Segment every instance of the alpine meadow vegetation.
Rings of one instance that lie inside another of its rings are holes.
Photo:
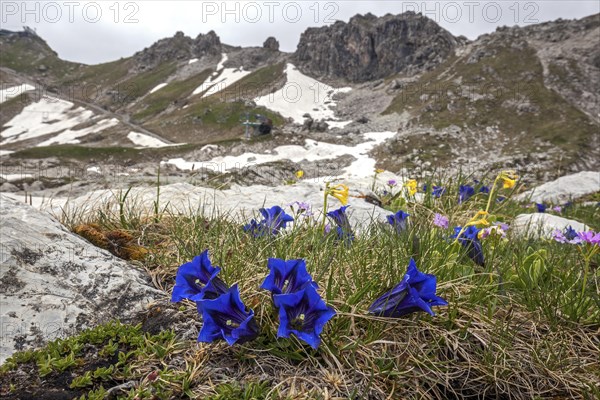
[[[328,181],[323,190],[324,207],[298,199],[292,204],[269,204],[255,211],[261,218],[240,223],[231,215],[205,213],[201,208],[182,215],[163,210],[145,218],[135,207],[64,219],[69,227],[92,224],[107,230],[123,229],[145,250],[143,259],[133,262],[147,270],[156,286],[165,291],[165,302],[150,306],[141,323],[132,325],[115,321],[65,339],[58,339],[39,349],[15,353],[0,369],[4,396],[12,399],[25,384],[38,385],[50,393],[66,384],[70,398],[87,399],[121,398],[129,400],[183,398],[228,399],[591,399],[600,398],[600,295],[599,249],[600,210],[597,204],[578,202],[547,207],[543,210],[584,221],[593,231],[557,231],[547,239],[518,236],[509,226],[519,213],[540,211],[537,205],[512,199],[519,189],[519,177],[511,171],[502,171],[492,180],[462,176],[435,179],[380,182],[375,171],[373,191],[381,205],[389,211],[386,223],[373,220],[368,226],[352,226],[348,217],[352,212],[347,184]]]

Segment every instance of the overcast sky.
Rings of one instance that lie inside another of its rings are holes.
[[[23,25],[33,27],[63,59],[91,64],[109,61],[129,56],[162,38],[172,36],[179,30],[192,37],[214,30],[225,44],[244,46],[260,46],[268,36],[274,36],[281,42],[281,50],[293,52],[301,34],[307,27],[327,25],[339,20],[348,21],[353,15],[370,12],[378,16],[388,13],[397,14],[410,10],[425,14],[455,35],[464,35],[471,39],[495,30],[497,26],[527,25],[561,18],[566,19],[579,18],[600,12],[600,0],[573,1],[565,0],[531,1],[315,1],[114,1],[44,1],[0,0],[1,22],[2,29],[21,30]]]

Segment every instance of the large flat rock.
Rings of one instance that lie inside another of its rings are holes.
[[[246,186],[234,186],[225,190],[196,186],[186,183],[179,183],[161,186],[159,198],[159,208],[175,214],[189,215],[194,214],[203,214],[208,217],[222,215],[232,221],[242,224],[259,215],[258,209],[262,207],[280,206],[290,213],[290,208],[286,205],[298,201],[311,204],[314,218],[320,219],[322,215],[324,183],[320,180],[303,180],[293,185],[269,186],[260,185]],[[119,197],[124,195],[127,190],[99,190],[71,199],[47,199],[44,203],[38,202],[37,206],[59,216],[65,213],[72,215],[95,213],[97,209],[110,210],[118,214],[119,206]],[[386,223],[386,217],[390,212],[365,201],[361,194],[368,193],[372,177],[353,181],[343,181],[350,186],[349,208],[347,210],[351,223],[357,231],[374,221]],[[137,186],[130,189],[124,204],[124,209],[132,212],[152,215],[154,211],[154,203],[157,199],[157,188],[150,186]],[[341,207],[339,200],[329,197],[328,211]]]
[[[89,327],[114,319],[126,321],[134,317],[150,303],[166,295],[153,288],[146,274],[128,263],[97,247],[69,231],[47,213],[0,194],[0,324],[1,328],[0,347],[0,363],[17,350],[33,346],[38,346],[49,340],[70,335]]]
[[[517,198],[522,200],[531,199],[531,201],[540,203],[544,202],[555,203],[560,203],[568,201],[572,199],[577,199],[589,194],[595,193],[600,191],[600,172],[596,171],[584,171],[564,176],[550,182],[545,183],[535,188],[520,194]]]
[[[516,235],[537,238],[552,239],[552,232],[557,229],[562,230],[569,226],[578,232],[590,230],[588,226],[577,221],[550,214],[542,213],[534,213],[530,214],[519,214],[514,220],[511,225],[511,231]]]

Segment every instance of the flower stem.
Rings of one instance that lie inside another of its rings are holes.
[[[493,195],[496,189],[497,184],[500,178],[502,173],[500,173],[496,178],[493,185],[491,190],[489,194],[487,205],[485,210],[487,214],[488,213],[491,206],[491,202],[493,197]]]
[[[324,193],[323,212],[323,219],[321,229],[324,234],[326,225],[327,217],[328,198],[329,192],[329,182],[327,182],[326,185]]]

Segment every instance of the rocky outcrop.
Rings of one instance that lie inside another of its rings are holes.
[[[555,204],[577,199],[592,193],[600,192],[600,172],[596,171],[583,171],[578,173],[564,176],[550,182],[545,183],[533,189],[519,195],[518,199],[531,201],[540,203],[547,202]]]
[[[410,12],[398,15],[389,15],[379,18],[371,14],[354,16],[348,23],[337,21],[334,25],[317,28],[309,28],[302,34],[296,51],[294,55],[295,63],[303,72],[311,75],[345,79],[352,82],[360,82],[387,77],[398,72],[412,74],[429,69],[439,64],[449,56],[462,39],[458,39],[427,17]]]
[[[195,58],[199,59],[206,56],[219,56],[222,51],[222,45],[219,37],[213,30],[205,34],[200,34],[194,39],[184,35],[183,32],[177,32],[174,37],[162,39],[158,41],[151,46],[135,54],[134,58],[139,69],[151,69],[162,63]]]
[[[279,43],[276,38],[272,37],[270,37],[264,42],[263,47],[265,48],[274,51],[279,51],[280,44]]]
[[[114,319],[131,320],[150,302],[164,297],[163,293],[153,288],[146,275],[129,264],[98,248],[71,232],[47,214],[0,194],[0,218],[2,222],[0,254],[2,268],[0,272],[0,323],[2,330],[0,341],[0,363],[16,351],[27,347],[38,346],[49,340],[74,334],[86,328]]]

